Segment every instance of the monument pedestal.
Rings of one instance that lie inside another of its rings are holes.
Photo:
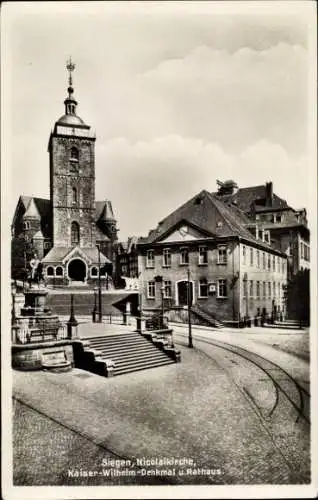
[[[72,369],[73,359],[72,339],[68,338],[66,326],[61,323],[57,315],[52,314],[51,310],[46,305],[46,299],[48,292],[47,288],[40,287],[36,288],[30,287],[30,289],[24,292],[25,300],[23,308],[22,306],[18,317],[13,312],[12,337],[12,367],[25,370],[43,369],[55,371],[65,371]]]

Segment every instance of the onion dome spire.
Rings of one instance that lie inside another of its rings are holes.
[[[68,115],[76,115],[76,110],[77,102],[73,96],[74,90],[73,86],[72,73],[75,69],[75,65],[72,61],[71,56],[67,62],[66,67],[69,73],[68,81],[69,85],[67,91],[68,89],[68,96],[65,100],[64,102],[65,106],[65,114]]]

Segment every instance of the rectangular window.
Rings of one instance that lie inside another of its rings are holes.
[[[280,300],[281,292],[281,284],[280,281],[277,285],[277,289],[278,297]]]
[[[150,299],[154,299],[155,297],[155,283],[154,281],[150,281],[148,282],[147,291],[147,297]]]
[[[243,283],[243,297],[245,297],[246,299],[247,295],[247,280],[244,280]]]
[[[285,274],[285,261],[282,261],[282,274]]]
[[[170,249],[164,249],[163,252],[163,266],[166,267],[171,267],[171,253]]]
[[[304,245],[302,241],[300,244],[301,254],[301,258],[304,259]]]
[[[257,250],[257,267],[260,268],[260,252],[261,251]]]
[[[225,246],[221,246],[219,247],[218,248],[218,264],[226,264],[227,262],[227,250]]]
[[[264,251],[263,253],[263,268],[265,271],[266,267],[266,255]]]
[[[263,282],[263,298],[266,299],[266,282]]]
[[[276,284],[277,283],[273,282],[273,298],[277,297],[276,296]]]
[[[271,282],[268,282],[268,298],[271,298]]]
[[[225,279],[219,279],[218,282],[218,298],[226,298],[227,296],[227,283]]]
[[[171,298],[172,296],[172,285],[171,281],[164,281],[164,298]]]
[[[252,248],[250,248],[250,266],[253,266],[253,259],[254,249]]]
[[[259,299],[260,299],[260,281],[257,281],[256,284],[256,298]]]
[[[199,265],[204,265],[208,263],[208,256],[207,247],[201,246],[203,247],[199,247]]]
[[[254,287],[253,280],[250,280],[249,285],[249,296],[251,299],[254,295]]]
[[[153,250],[149,250],[147,251],[146,262],[146,267],[149,268],[154,268],[154,263],[155,265],[154,258],[154,252]]]
[[[266,230],[265,230],[263,234],[264,234],[264,241],[268,243],[270,243],[270,231]]]
[[[268,270],[272,269],[271,268],[271,256],[272,255],[268,254]]]
[[[243,264],[246,265],[246,247],[247,246],[243,245],[242,250]]]
[[[281,270],[281,261],[280,257],[277,257],[277,270],[280,274]]]
[[[201,278],[199,282],[199,298],[207,298],[208,296],[208,283],[206,278]]]
[[[273,256],[273,271],[277,270],[276,269],[276,258],[274,254]]]
[[[185,265],[189,264],[189,255],[188,248],[181,248],[180,251],[180,263],[181,265]]]

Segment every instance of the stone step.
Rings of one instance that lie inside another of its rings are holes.
[[[111,360],[115,363],[113,375],[117,375],[165,365],[175,363],[175,360],[153,343],[136,332],[123,333],[125,334],[86,337],[89,345],[85,350],[93,349],[95,352],[95,361]]]
[[[115,362],[116,366],[130,366],[134,365],[138,363],[147,363],[154,360],[158,360],[166,361],[167,357],[166,355],[158,350],[158,352],[154,352],[148,353],[145,357],[145,353],[138,354],[129,354],[116,357],[118,358],[112,357],[108,358],[108,356],[102,357],[101,355],[101,359],[111,359]]]
[[[136,364],[133,367],[132,365],[128,366],[124,366],[116,369],[115,367],[114,372],[115,376],[143,370],[152,368],[161,367],[167,365],[173,364],[175,362],[174,361],[168,358],[167,360],[156,361],[150,362],[149,361],[143,364],[142,363]]]
[[[115,344],[121,345],[137,343],[145,342],[144,343],[149,342],[145,339],[141,338],[120,338],[124,336],[122,335],[117,335],[115,339],[114,336],[112,339],[108,340],[99,340],[92,341],[89,339],[87,339],[92,346],[103,345],[117,345]]]
[[[116,347],[118,348],[105,347],[101,347],[97,349],[93,349],[101,353],[106,354],[110,357],[112,357],[112,355],[117,355],[123,353],[130,353],[135,352],[133,353],[144,351],[144,352],[151,351],[152,351],[153,347],[152,345],[144,345],[140,346],[133,346],[130,348],[124,348]]]

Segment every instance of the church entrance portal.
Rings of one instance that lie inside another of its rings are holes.
[[[69,263],[68,268],[68,275],[71,280],[78,281],[84,281],[86,277],[86,264],[80,259],[74,259]]]

